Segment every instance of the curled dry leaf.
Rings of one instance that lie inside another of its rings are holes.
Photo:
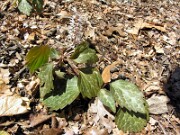
[[[104,83],[107,83],[111,81],[111,75],[110,70],[118,64],[123,63],[120,61],[116,61],[114,62],[110,65],[109,65],[106,67],[104,69],[102,73],[102,78]]]
[[[21,97],[18,95],[4,95],[0,97],[0,116],[11,116],[21,114],[28,112],[29,109],[30,111],[29,103],[30,105],[30,101],[29,99],[25,97]]]
[[[133,34],[138,35],[139,31],[140,30],[144,28],[154,28],[160,31],[165,32],[166,32],[166,30],[164,26],[158,24],[152,23],[148,23],[143,21],[145,20],[141,19],[139,20],[137,20],[139,21],[134,24],[134,28],[130,29],[131,30],[127,30],[127,32]]]

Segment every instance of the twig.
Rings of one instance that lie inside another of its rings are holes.
[[[17,72],[15,74],[13,80],[17,80],[17,79],[20,75],[26,68],[25,66]]]
[[[159,125],[164,134],[164,135],[168,135],[164,128],[160,122],[158,122]]]
[[[78,69],[74,64],[68,57],[66,60],[73,71],[78,77],[79,74],[79,70]]]

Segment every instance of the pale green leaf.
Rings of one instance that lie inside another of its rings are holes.
[[[59,58],[59,54],[57,50],[53,48],[51,48],[50,54],[50,58],[54,59],[58,59]]]
[[[146,126],[147,122],[147,118],[146,114],[141,114],[130,111],[128,111],[128,110],[124,108],[120,108],[115,117],[115,122],[119,129],[125,132],[129,131],[130,132],[139,132]]]
[[[27,0],[20,0],[18,7],[18,8],[20,11],[21,12],[29,16],[32,10],[32,6],[29,4]]]
[[[142,113],[146,113],[145,104],[145,100],[144,100],[142,92],[139,90],[137,86],[130,82],[122,80],[118,80],[116,81],[111,83],[110,86],[110,90],[111,90],[114,97],[117,102],[121,107],[125,107],[126,108],[130,111],[133,110],[131,111]]]
[[[63,79],[65,76],[65,72],[62,72],[58,70],[59,71],[55,71],[56,76],[60,79]]]
[[[0,131],[0,135],[11,135],[7,132],[2,130]]]
[[[116,111],[115,101],[113,96],[111,92],[105,89],[101,89],[98,93],[98,97],[104,105],[108,107],[115,113]]]
[[[77,77],[75,77],[67,81],[66,88],[64,93],[60,95],[53,95],[44,100],[43,102],[46,106],[52,108],[50,109],[55,110],[62,109],[73,102],[78,96],[80,92],[79,91],[77,84]]]
[[[30,50],[27,55],[26,58],[27,66],[30,70],[31,74],[32,73],[36,70],[42,66],[49,61],[48,60],[51,50],[50,47],[46,45],[41,45],[43,46],[37,46],[31,49]]]
[[[84,98],[85,97],[91,98],[97,96],[97,94],[100,90],[103,83],[102,78],[99,72],[100,71],[94,70],[89,69],[89,71],[80,71],[80,73],[78,79],[78,86],[80,91]]]
[[[53,63],[51,63],[44,65],[40,70],[39,74],[38,75],[38,76],[40,80],[40,97],[43,98],[46,94],[50,93],[53,88],[54,88],[53,83],[54,78],[53,77]]]
[[[88,42],[84,42],[77,46],[77,49],[76,47],[75,51],[70,58],[74,60],[75,62],[80,63],[87,63],[91,64],[97,62],[98,60],[98,58],[96,54],[96,51],[90,48],[89,49],[89,45]]]

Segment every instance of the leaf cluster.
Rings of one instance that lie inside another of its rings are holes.
[[[39,69],[38,77],[39,77],[41,81],[40,88],[40,95],[42,99],[43,104],[48,107],[52,110],[57,110],[62,109],[73,102],[80,94],[85,98],[91,99],[95,97],[98,97],[104,105],[110,109],[115,115],[115,123],[117,124],[118,128],[126,132],[138,132],[142,130],[146,125],[149,118],[148,107],[142,93],[136,85],[128,81],[122,80],[118,80],[109,83],[110,87],[109,89],[105,89],[103,80],[100,73],[98,69],[91,66],[99,60],[96,54],[96,51],[90,48],[88,42],[83,42],[76,47],[74,53],[68,58],[62,57],[57,51],[47,46],[40,46],[32,48],[29,52],[26,57],[27,65],[32,73],[38,69]],[[55,71],[56,64],[52,63],[54,58],[61,58],[61,62],[57,64],[62,66],[64,61],[69,62],[68,64],[71,66],[73,62],[74,65],[83,64],[87,66],[82,69],[75,66],[77,68],[75,74],[71,74],[71,78],[68,72],[62,72],[60,68],[59,71]],[[55,77],[59,77],[59,83],[61,87],[56,88],[54,81]],[[69,60],[72,62],[70,64]]]

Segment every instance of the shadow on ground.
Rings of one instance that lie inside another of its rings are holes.
[[[164,85],[165,91],[167,95],[170,99],[171,104],[175,107],[175,112],[176,110],[175,114],[178,115],[176,116],[180,118],[180,67],[177,67],[171,74],[167,81]]]

